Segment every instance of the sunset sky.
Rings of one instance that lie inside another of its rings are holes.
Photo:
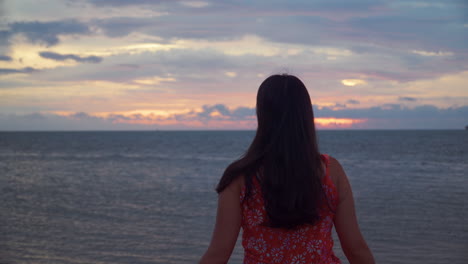
[[[0,130],[93,130],[256,129],[255,99],[258,86],[268,75],[285,72],[296,75],[304,81],[311,95],[318,127],[324,129],[463,129],[468,123],[468,0],[430,1],[395,0],[319,1],[269,1],[84,0],[0,0]]]

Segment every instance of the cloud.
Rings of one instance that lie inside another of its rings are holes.
[[[210,5],[210,3],[205,1],[183,1],[180,3],[184,6],[190,7],[193,8],[201,8],[206,7]]]
[[[31,67],[24,67],[26,68],[18,69],[0,68],[0,75],[8,74],[21,73],[31,73],[37,71],[37,70]]]
[[[341,109],[336,110],[329,107],[323,107],[319,109],[315,108],[316,116],[319,117],[329,117],[331,116],[339,118],[369,118],[392,119],[418,119],[443,118],[454,118],[465,119],[468,114],[468,106],[441,108],[431,105],[423,105],[412,108],[406,107],[399,104],[385,104],[385,105],[367,108]]]
[[[10,61],[13,59],[9,56],[3,55],[0,55],[0,61]]]
[[[360,104],[360,101],[352,99],[350,99],[345,102],[348,104],[352,104],[356,105]]]
[[[258,50],[276,50],[275,54],[267,55],[280,63],[298,65],[297,58],[304,58],[309,67],[318,68],[334,71],[354,73],[347,75],[343,74],[344,85],[361,85],[373,78],[403,82],[428,78],[461,71],[466,68],[467,48],[460,43],[467,42],[460,38],[465,29],[451,26],[454,21],[442,21],[442,26],[436,23],[442,33],[447,42],[440,43],[439,39],[433,40],[429,31],[433,22],[430,18],[426,23],[411,20],[410,14],[402,15],[412,29],[411,32],[400,33],[408,38],[394,40],[385,35],[387,30],[397,35],[401,27],[406,27],[396,19],[386,15],[350,18],[346,23],[317,16],[294,16],[290,10],[309,10],[316,6],[318,10],[324,9],[331,13],[335,5],[318,2],[313,4],[293,3],[280,9],[276,3],[265,9],[261,9],[257,6],[248,4],[222,9],[226,2],[217,2],[202,14],[194,11],[177,10],[169,15],[154,17],[119,17],[93,21],[95,26],[101,28],[103,33],[110,37],[121,38],[134,34],[142,34],[160,38],[167,43],[186,42],[193,43],[192,49],[197,49],[201,45],[213,49],[221,46],[220,40],[234,43],[247,36],[253,36],[261,41],[262,46]],[[424,46],[429,50],[444,50],[435,54],[444,56],[424,56],[407,50],[431,53],[421,50]],[[335,16],[339,16],[340,12],[355,12],[354,7],[345,6],[335,10]],[[289,48],[279,49],[280,45],[294,47],[299,53],[287,56]],[[246,11],[241,20],[233,11],[238,9]],[[372,9],[375,5],[361,1],[358,5]],[[382,28],[367,26],[375,20]],[[379,2],[376,7],[388,8],[383,2]],[[419,27],[424,28],[425,34],[419,34]],[[213,21],[222,21],[222,23],[213,23]],[[203,45],[200,40],[206,41]]]
[[[405,5],[406,1],[372,1],[362,0],[349,3],[341,1],[291,1],[287,2],[275,1],[205,1],[137,0],[133,1],[117,0],[89,0],[88,2],[104,12],[110,7],[117,7],[124,10],[133,6],[163,11],[168,10],[168,15],[149,17],[144,18],[125,16],[125,12],[119,17],[108,19],[91,19],[89,25],[103,30],[108,36],[121,37],[137,32],[166,39],[206,38],[217,39],[231,39],[246,35],[256,35],[274,42],[342,47],[367,43],[380,47],[409,49],[418,51],[431,50],[450,52],[466,50],[463,23],[463,8],[453,3],[434,5],[428,5],[423,8]],[[27,28],[17,26],[16,30],[32,33],[30,24]],[[79,9],[75,21],[80,21]],[[53,38],[46,41],[50,45],[54,42]],[[76,35],[84,32],[75,32]],[[436,19],[433,14],[438,14]]]
[[[441,57],[448,56],[452,56],[455,54],[452,52],[444,52],[440,51],[436,52],[429,51],[417,50],[413,50],[412,52],[419,55],[423,56],[427,56],[432,57],[432,56]]]
[[[176,120],[181,123],[186,122],[199,122],[204,125],[212,125],[217,123],[215,122],[220,122],[223,124],[228,124],[235,127],[235,123],[242,122],[253,128],[256,123],[255,110],[254,108],[244,107],[240,107],[233,109],[229,109],[226,105],[222,104],[216,104],[214,105],[203,105],[201,111],[192,110],[188,112],[180,114],[176,114],[172,116],[164,117],[167,119],[172,119]]]
[[[4,39],[6,41],[15,35],[20,34],[27,38],[31,43],[49,46],[55,45],[59,43],[59,36],[64,35],[88,35],[92,32],[86,24],[73,20],[61,20],[63,21],[41,22],[37,21],[29,22],[24,21],[11,23],[7,25],[7,29],[0,32],[0,39]]]
[[[239,87],[234,82],[230,82],[228,87],[224,87],[226,79],[235,77],[226,77],[225,72],[234,72],[234,68],[244,70],[238,73],[236,78],[246,78],[259,72],[256,66],[260,61],[265,60],[264,56],[249,55],[235,56],[226,55],[216,50],[204,49],[173,49],[165,51],[149,52],[144,52],[137,54],[121,54],[107,57],[100,64],[88,65],[82,64],[71,67],[56,68],[42,73],[40,77],[53,81],[104,80],[118,82],[134,83],[144,85],[156,85],[162,83],[166,84],[166,88],[176,87],[176,92],[191,92],[205,90],[205,92],[218,91],[235,87],[238,91],[249,87]]]
[[[88,0],[88,2],[94,4],[92,5],[101,6],[120,6],[141,5],[156,5],[166,3],[170,3],[178,0],[134,0],[130,1],[126,0]]]
[[[105,35],[113,38],[126,36],[132,33],[137,32],[149,34],[147,33],[156,25],[161,25],[160,19],[159,17],[153,18],[145,18],[123,17],[114,17],[116,18],[100,19],[94,21],[94,25],[99,27]],[[163,31],[166,26],[168,30],[173,29],[173,24],[172,26],[164,25]],[[161,27],[155,27],[160,30],[161,30]],[[153,35],[159,36],[159,34],[155,34]]]
[[[411,97],[399,97],[398,99],[399,101],[403,101],[412,102],[417,101],[417,98]]]
[[[77,62],[82,62],[99,63],[102,61],[102,57],[96,56],[84,56],[82,57],[77,55],[71,54],[61,54],[53,52],[49,52],[45,51],[44,52],[40,52],[39,55],[44,58],[60,61],[71,60],[73,60]]]
[[[354,86],[367,84],[368,83],[364,80],[358,79],[344,79],[340,82],[344,85],[347,86]]]
[[[203,108],[202,112],[198,113],[197,116],[202,120],[240,120],[247,119],[251,120],[256,111],[252,108],[242,107],[244,108],[237,108],[233,110],[228,109],[224,104],[217,104],[212,106],[205,105],[201,108]]]
[[[8,55],[0,59],[2,79],[1,108],[10,111],[25,112],[45,110],[81,111],[83,103],[91,116],[96,111],[123,111],[161,106],[159,110],[180,111],[207,104],[204,115],[199,108],[190,115],[181,115],[176,117],[193,122],[232,122],[235,109],[214,107],[220,101],[229,106],[253,105],[253,95],[262,78],[280,69],[291,69],[291,73],[301,75],[314,95],[314,102],[330,106],[336,115],[351,114],[354,107],[380,106],[374,111],[384,113],[404,111],[404,105],[429,104],[446,107],[466,104],[466,74],[458,76],[456,81],[437,81],[467,69],[468,56],[465,9],[451,2],[422,2],[367,0],[349,2],[324,0],[316,1],[221,1],[80,0],[58,4],[53,1],[33,2],[29,5],[8,4],[8,14],[0,28],[0,54]],[[114,121],[150,122],[157,117],[115,115]],[[105,98],[106,103],[91,105],[85,96]],[[59,9],[59,17],[71,18],[62,20],[50,14]],[[41,68],[41,72],[32,76],[17,73],[29,73]],[[390,102],[401,103],[400,108],[395,105],[383,105]],[[347,104],[346,112],[336,112]],[[404,95],[414,96],[416,103],[409,99]],[[95,64],[73,63],[69,61],[88,62]],[[36,106],[32,111],[28,108],[32,103]],[[57,89],[63,89],[64,93],[56,93]],[[179,122],[174,114],[172,122]],[[47,50],[44,46],[56,46]],[[69,60],[65,63],[56,61]]]
[[[154,113],[110,114],[104,116],[82,112],[72,113],[67,115],[33,113],[26,115],[12,115],[0,114],[0,130],[93,130],[154,129],[256,129],[256,123],[255,108],[241,107],[231,109],[222,104],[205,105],[199,110],[191,110],[181,114],[159,115]],[[320,124],[329,124],[331,128],[348,127],[346,128],[371,129],[381,128],[392,129],[426,129],[430,128],[445,129],[462,129],[465,125],[468,114],[468,106],[445,108],[440,108],[430,105],[426,105],[413,108],[408,108],[397,104],[366,108],[354,109],[341,109],[335,110],[325,107],[320,109],[314,106],[315,116]],[[351,125],[343,126],[338,125],[343,121],[349,121]]]
[[[171,4],[175,2],[180,2],[184,6],[195,8],[200,8],[208,6],[211,3],[204,1],[198,1],[176,0],[134,0],[130,1],[124,0],[88,0],[88,2],[96,6],[119,6],[119,7],[139,5],[151,6],[155,6],[163,4]]]
[[[22,34],[35,44],[57,45],[62,35],[94,35],[100,40],[113,41],[118,45],[136,36],[141,36],[136,42],[151,43],[155,45],[162,44],[189,43],[182,49],[196,49],[200,48],[228,50],[221,41],[235,43],[248,35],[261,40],[257,51],[275,50],[274,54],[266,55],[258,61],[258,65],[302,65],[297,67],[340,73],[340,79],[357,78],[370,82],[375,79],[404,82],[457,72],[466,68],[467,52],[466,38],[463,38],[466,28],[458,26],[461,15],[453,4],[428,5],[423,8],[405,5],[405,1],[396,1],[391,4],[386,1],[355,1],[351,4],[338,1],[292,1],[285,3],[278,1],[239,2],[227,1],[206,1],[210,4],[202,8],[186,8],[187,1],[161,1],[139,0],[134,1],[114,0],[89,0],[86,8],[97,9],[96,14],[108,11],[110,7],[117,7],[122,13],[119,17],[105,18],[97,15],[80,19],[79,8],[75,5],[77,15],[74,20],[64,20],[49,22],[36,22],[18,21],[7,24],[6,31],[0,31],[0,42],[16,34]],[[162,13],[162,15],[146,17],[125,14],[133,11],[132,6],[138,9],[152,9]],[[138,64],[134,58],[139,59],[134,50],[132,56],[118,64]],[[440,12],[447,15],[443,19],[433,17]],[[91,43],[96,40],[87,38],[81,41]],[[103,54],[116,47],[100,50]],[[297,54],[288,54],[289,50],[297,50]],[[386,34],[397,35],[394,40]],[[230,69],[225,72],[237,72],[237,69]],[[303,58],[304,63],[298,63],[298,58]],[[68,37],[69,47],[74,45]],[[430,34],[433,29],[438,28],[437,32]],[[78,53],[70,50],[63,53]],[[188,1],[195,4],[200,1]],[[434,55],[424,56],[418,53]],[[443,43],[438,38],[446,39]]]
[[[169,82],[173,82],[178,81],[174,78],[170,77],[165,77],[167,78],[162,77],[154,76],[156,77],[152,77],[143,79],[136,79],[132,81],[135,83],[145,85],[158,85],[162,83]]]
[[[11,35],[12,35],[10,31],[6,30],[0,30],[0,46],[6,46],[8,45],[8,41]]]
[[[419,51],[418,55],[429,55],[422,50],[443,50],[447,52],[454,50],[461,51],[466,49],[466,39],[464,36],[462,25],[463,17],[463,8],[458,8],[449,4],[443,8],[433,7],[426,8],[423,10],[417,9],[397,8],[398,13],[378,16],[357,17],[349,21],[349,33],[364,41],[368,41],[373,42],[379,45],[388,45],[401,48],[409,47],[414,50]],[[436,17],[432,16],[435,12],[439,15]],[[444,56],[449,53],[445,53]]]
[[[346,108],[346,104],[335,103],[335,106],[333,107],[338,108]]]

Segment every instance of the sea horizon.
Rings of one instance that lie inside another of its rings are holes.
[[[251,131],[255,132],[257,129],[139,129],[135,130],[129,129],[130,130],[120,129],[113,130],[0,130],[0,133],[5,132],[199,132],[208,132],[213,131],[226,132]],[[380,128],[358,129],[353,128],[351,129],[316,129],[316,131],[451,131],[468,130],[465,128],[420,128],[422,129],[414,128],[397,128],[393,129],[385,128]]]

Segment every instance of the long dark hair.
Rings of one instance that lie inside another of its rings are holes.
[[[303,224],[315,224],[319,219],[319,210],[324,198],[324,193],[321,182],[324,171],[322,165],[317,143],[312,106],[308,92],[302,81],[293,75],[282,74],[269,76],[260,86],[257,95],[257,101],[256,110],[258,122],[258,126],[254,140],[244,155],[227,167],[216,189],[218,193],[222,192],[231,182],[241,175],[245,176],[246,194],[244,201],[248,200],[253,187],[253,176],[259,180],[267,214],[267,219],[264,225],[275,228],[283,228],[292,229]]]

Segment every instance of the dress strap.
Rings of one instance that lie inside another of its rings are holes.
[[[325,177],[323,178],[328,178],[330,177],[329,173],[329,169],[330,157],[328,154],[321,154],[321,158],[325,164]]]
[[[322,160],[324,161],[327,168],[328,170],[329,160],[330,159],[328,154],[322,154],[320,155]]]
[[[330,164],[330,156],[326,154],[321,154],[321,157],[323,161],[324,161],[326,166],[325,175],[323,179],[323,183],[327,186],[330,193],[329,194],[331,198],[332,203],[335,208],[338,204],[339,198],[339,194],[336,186],[331,178],[329,166]]]

